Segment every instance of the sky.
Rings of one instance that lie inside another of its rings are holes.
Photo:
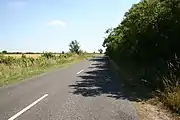
[[[96,51],[100,48],[102,48],[102,44],[105,36],[105,30],[112,27],[116,27],[123,19],[125,13],[129,10],[132,5],[139,2],[139,0],[0,0],[0,51],[5,50],[9,51],[30,52],[41,52],[45,51],[52,52],[57,52],[68,51],[69,47],[69,43],[73,40],[77,40],[81,45],[81,49],[85,51],[92,52]]]

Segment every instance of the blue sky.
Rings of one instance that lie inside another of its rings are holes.
[[[68,51],[69,48],[68,45],[71,40],[77,40],[80,42],[82,49],[91,52],[96,51],[100,48],[102,48],[103,38],[105,36],[104,31],[108,28],[117,26],[123,18],[125,12],[135,3],[139,2],[139,0],[0,0],[0,50],[17,51],[27,52],[28,51],[37,52],[48,51],[55,52]]]

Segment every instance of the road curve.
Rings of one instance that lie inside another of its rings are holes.
[[[117,83],[116,78],[113,74],[108,68],[107,62],[105,57],[98,57],[90,60],[86,60],[68,67],[59,69],[55,71],[35,77],[31,78],[29,80],[16,84],[2,88],[0,88],[0,120],[138,120],[138,118],[134,108],[130,102],[124,98],[119,88]]]

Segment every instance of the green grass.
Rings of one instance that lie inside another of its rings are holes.
[[[49,58],[44,57],[34,58],[27,58],[24,56],[23,56],[20,58],[9,57],[5,56],[1,56],[0,59],[0,86],[2,86],[14,83],[20,81],[24,80],[31,77],[42,73],[47,72],[50,70],[55,69],[62,67],[64,67],[80,61],[84,59],[90,58],[94,56],[92,55],[77,55],[71,54],[73,55],[65,54],[67,55],[53,56]]]

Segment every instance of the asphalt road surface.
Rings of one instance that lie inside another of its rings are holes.
[[[121,92],[119,88],[117,83],[116,78],[113,74],[108,68],[106,58],[102,57],[98,57],[90,60],[86,60],[68,67],[59,69],[42,75],[31,78],[30,79],[20,83],[0,88],[0,120],[137,120],[137,115],[134,108],[131,103],[127,100],[121,97]]]

